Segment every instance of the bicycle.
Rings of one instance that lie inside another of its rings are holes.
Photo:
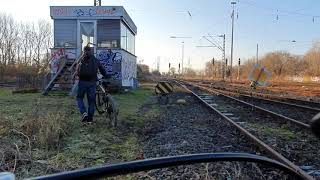
[[[97,83],[96,92],[95,102],[96,110],[97,110],[99,114],[104,114],[105,112],[106,120],[109,119],[109,125],[110,125],[115,128],[118,124],[118,117],[117,117],[119,112],[117,106],[116,102],[112,96],[109,93],[107,89],[108,85],[110,85],[110,82],[106,80],[102,79],[99,79]]]

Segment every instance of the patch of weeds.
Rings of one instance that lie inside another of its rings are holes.
[[[132,134],[128,135],[122,142],[123,143],[115,143],[110,146],[110,150],[114,152],[117,152],[117,159],[121,161],[124,161],[133,160],[137,158],[139,147],[138,149],[137,143],[137,139],[136,135]]]
[[[48,163],[50,168],[53,169],[55,170],[53,171],[63,171],[73,169],[83,168],[85,167],[81,159],[91,152],[90,151],[89,149],[80,149],[74,153],[59,153],[57,154],[53,157],[49,159]]]
[[[266,126],[262,124],[258,123],[249,123],[248,126],[249,126],[254,129],[255,129],[260,132],[264,133],[271,136],[277,136],[286,139],[293,139],[295,138],[295,134],[287,128],[283,127],[272,127]]]
[[[26,118],[23,124],[22,125],[24,130],[29,136],[33,136],[34,141],[35,139],[35,144],[47,149],[54,149],[59,147],[61,138],[66,134],[65,132],[66,123],[62,120],[64,120],[65,116],[61,114],[56,114],[50,113],[45,116],[31,116],[33,115],[26,116]]]

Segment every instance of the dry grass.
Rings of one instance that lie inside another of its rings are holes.
[[[33,144],[38,145],[47,149],[54,149],[59,147],[61,138],[65,135],[65,131],[66,123],[62,120],[66,119],[64,115],[58,113],[54,114],[55,113],[50,113],[44,116],[36,115],[30,115],[26,116],[21,128],[27,136],[32,138],[33,140]]]

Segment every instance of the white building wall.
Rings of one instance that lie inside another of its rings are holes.
[[[137,77],[137,60],[136,56],[133,55],[123,50],[122,51],[122,62],[121,66],[122,78],[122,86],[133,87]]]

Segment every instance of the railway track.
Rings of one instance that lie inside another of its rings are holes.
[[[229,98],[214,91],[210,91],[209,89],[197,87],[190,84],[182,85],[181,82],[177,82],[189,91],[203,103],[211,109],[218,113],[222,117],[237,128],[262,149],[270,154],[274,158],[286,164],[300,173],[307,179],[312,179],[313,177],[320,178],[320,159],[317,157],[320,153],[320,143],[311,133],[308,129],[303,129],[292,124],[280,123],[279,119],[283,116],[278,116],[271,113],[271,114],[264,111],[252,111],[247,102],[233,98]],[[284,116],[283,118],[288,118]]]
[[[263,93],[247,91],[239,89],[239,87],[236,87],[233,89],[223,87],[219,87],[215,86],[212,82],[208,81],[189,81],[187,82],[197,83],[197,84],[201,83],[202,85],[209,86],[217,90],[221,90],[227,92],[250,96],[259,97],[271,100],[278,101],[286,103],[294,104],[296,105],[303,106],[320,109],[320,103],[315,101],[306,100],[293,98],[285,97],[268,93]]]
[[[239,93],[216,89],[206,85],[200,85],[197,83],[190,83],[193,85],[207,90],[212,92],[219,93],[224,96],[230,99],[240,102],[244,103],[251,107],[268,113],[279,118],[290,122],[300,126],[304,128],[310,128],[310,121],[316,114],[320,112],[320,108],[303,105],[299,104],[291,103],[270,99],[255,96],[251,96]]]

